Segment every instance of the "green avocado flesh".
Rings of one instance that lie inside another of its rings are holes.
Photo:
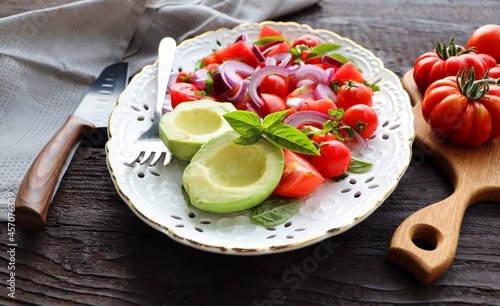
[[[197,100],[199,101],[185,102],[181,103],[171,112],[165,114],[160,121],[160,138],[175,157],[184,160],[189,161],[206,141],[232,129],[231,127],[221,115],[237,110],[233,104],[208,100]]]
[[[184,172],[182,180],[183,185],[190,198],[191,204],[203,210],[220,213],[237,211],[247,209],[257,205],[267,198],[274,190],[280,181],[284,165],[284,157],[282,149],[275,146],[264,140],[255,145],[247,146],[235,144],[232,139],[239,138],[239,134],[233,131],[229,131],[208,141],[194,156]]]

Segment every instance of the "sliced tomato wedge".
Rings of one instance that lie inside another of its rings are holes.
[[[181,82],[180,83],[176,83],[171,86],[170,91],[170,96],[172,108],[175,108],[179,104],[183,102],[194,101],[210,97],[203,96],[195,92],[203,90],[194,84]]]
[[[279,96],[274,94],[264,93],[261,96],[261,97],[264,103],[263,109],[264,115],[265,115],[276,112],[287,110],[288,108],[285,102],[285,100]]]
[[[276,30],[271,28],[272,27],[266,26],[264,25],[261,30],[259,34],[259,38],[268,37],[280,37],[285,38],[280,32]]]
[[[299,197],[304,196],[314,191],[325,179],[308,161],[298,154],[288,150],[283,150],[284,152],[285,163],[283,175],[280,182],[274,191],[275,194],[287,197]]]
[[[352,62],[350,62],[341,66],[336,72],[333,79],[341,86],[345,84],[350,80],[351,80],[355,81],[359,83],[363,83],[364,79],[364,78],[361,73],[357,68]]]
[[[320,100],[306,101],[303,105],[299,110],[300,111],[310,110],[311,111],[317,111],[322,113],[327,114],[330,109],[335,109],[337,108],[334,102],[330,99],[322,99]]]
[[[214,54],[217,59],[222,62],[229,60],[238,60],[243,62],[253,67],[256,67],[258,63],[256,56],[248,46],[243,41],[239,41],[235,43],[215,51]]]

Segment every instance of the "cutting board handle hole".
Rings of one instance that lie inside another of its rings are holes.
[[[440,241],[442,241],[443,236],[440,231],[436,228],[428,224],[415,224],[412,229],[411,239],[415,246],[419,248],[424,250],[431,251],[435,250],[438,246]]]

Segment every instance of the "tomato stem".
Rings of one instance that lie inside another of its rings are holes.
[[[476,101],[482,99],[486,94],[489,90],[489,84],[491,80],[488,79],[488,73],[486,73],[483,79],[477,80],[475,78],[476,75],[473,66],[468,70],[466,65],[461,73],[457,74],[457,84],[459,88],[461,93],[469,99],[469,101]]]
[[[455,37],[453,36],[448,44],[437,41],[436,46],[436,52],[439,57],[444,60],[448,59],[450,57],[454,56],[458,56],[469,53],[475,51],[475,48],[473,47],[466,49],[462,47],[455,44]]]

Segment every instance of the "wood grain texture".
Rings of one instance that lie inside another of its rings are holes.
[[[177,243],[140,221],[120,198],[115,190],[106,167],[104,148],[83,147],[78,150],[51,205],[44,230],[36,233],[16,228],[16,300],[9,299],[4,285],[0,291],[0,305],[31,304],[42,305],[325,305],[385,304],[484,305],[498,305],[500,300],[500,209],[496,202],[480,202],[468,208],[464,215],[455,260],[443,276],[424,286],[409,272],[386,259],[387,248],[392,235],[400,223],[417,210],[448,197],[454,190],[452,183],[437,167],[424,148],[414,146],[411,164],[396,189],[380,208],[360,224],[348,231],[325,242],[288,253],[251,257],[238,257],[207,253]],[[417,56],[433,48],[436,40],[448,41],[454,33],[458,42],[464,42],[475,28],[485,23],[498,23],[499,1],[473,1],[457,0],[452,2],[436,0],[389,1],[367,0],[324,0],[318,5],[279,20],[307,23],[315,28],[329,29],[354,40],[372,51],[383,60],[386,66],[401,76],[411,68]],[[8,254],[4,250],[0,254],[0,279],[7,280],[9,276],[7,268]],[[0,225],[1,244],[7,240],[7,227]]]

